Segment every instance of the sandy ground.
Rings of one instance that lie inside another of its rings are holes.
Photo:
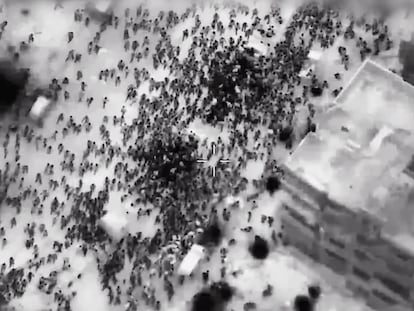
[[[62,125],[56,126],[56,120],[60,112],[72,117],[78,122],[87,114],[93,127],[90,133],[79,136],[70,133],[64,140],[58,133],[56,142],[51,142],[54,149],[61,141],[70,152],[81,155],[88,140],[100,142],[99,127],[104,116],[120,115],[121,108],[125,103],[125,82],[117,88],[110,81],[106,84],[97,79],[100,68],[115,67],[123,52],[120,33],[109,30],[102,39],[103,51],[97,56],[87,56],[86,46],[93,36],[98,26],[92,24],[88,31],[83,27],[73,23],[73,11],[83,5],[83,1],[71,1],[63,3],[63,8],[54,9],[52,1],[37,1],[32,3],[30,16],[24,20],[20,15],[20,8],[27,5],[23,0],[8,6],[2,13],[12,25],[18,25],[3,37],[4,42],[14,43],[26,40],[29,33],[37,32],[32,52],[23,58],[23,62],[30,65],[34,78],[41,84],[47,84],[52,77],[75,77],[77,68],[63,61],[69,48],[83,53],[82,68],[89,95],[95,97],[95,102],[89,110],[85,104],[77,102],[77,89],[70,90],[73,98],[66,102],[59,102],[46,118],[43,128],[36,128],[36,136],[51,137],[56,130],[61,130]],[[234,213],[227,229],[228,237],[237,236],[238,244],[231,250],[227,264],[241,269],[242,273],[236,278],[228,281],[237,288],[237,293],[228,310],[242,310],[243,302],[252,301],[260,304],[260,310],[274,310],[278,306],[282,307],[296,295],[305,291],[307,285],[314,282],[323,284],[324,293],[318,311],[357,311],[367,309],[363,304],[355,299],[344,289],[340,279],[325,269],[290,251],[274,246],[270,258],[260,265],[247,254],[247,247],[255,233],[270,239],[271,228],[260,223],[261,215],[277,216],[280,198],[262,194],[258,199],[259,206],[250,224],[255,229],[249,234],[241,232],[239,228],[247,226],[247,209]],[[61,254],[55,263],[41,267],[34,278],[47,275],[53,270],[59,270],[58,286],[68,292],[68,282],[75,281],[72,289],[78,292],[71,305],[74,311],[101,310],[122,310],[123,306],[110,306],[105,292],[101,290],[99,276],[91,252],[85,257],[80,255],[79,245],[74,245]],[[0,252],[0,262],[7,262],[9,257],[14,256],[17,267],[25,267],[32,255],[23,245],[26,238],[22,231],[28,222],[44,223],[49,231],[48,237],[41,239],[40,251],[42,257],[50,253],[53,240],[63,240],[64,233],[52,224],[53,219],[46,217],[50,200],[55,196],[64,200],[64,193],[58,189],[44,204],[46,208],[43,216],[30,214],[31,201],[27,200],[18,219],[17,226],[6,231],[10,241]],[[55,165],[57,173],[54,178],[59,179],[66,174],[68,184],[76,186],[81,178],[76,174],[69,175],[59,170],[59,158],[52,154],[48,155],[42,147],[36,148],[35,144],[22,143],[20,149],[21,163],[30,165],[29,174],[25,179],[24,185],[33,184],[37,172],[42,172],[48,162]],[[53,298],[38,291],[34,280],[23,297],[12,302],[16,309],[27,311],[56,310]],[[171,303],[163,303],[163,310],[185,310],[187,303],[200,285],[200,281],[190,281],[179,290]],[[188,128],[202,139],[216,140],[219,136],[226,141],[226,133],[196,121]],[[82,179],[85,190],[93,183],[99,187],[103,185],[105,177],[113,175],[113,166],[106,167],[101,163],[97,174],[88,173]],[[129,232],[136,232],[137,228],[150,237],[156,228],[151,217],[138,219],[131,216],[127,227]],[[327,65],[320,66],[318,73],[329,78],[339,68],[336,49],[325,51]],[[179,11],[185,8],[186,1],[157,1],[147,1],[154,13],[161,9],[173,8]],[[263,173],[264,165],[263,161],[250,161],[244,173],[249,180],[259,179]],[[213,278],[218,278],[219,255],[217,251],[208,262],[202,262],[199,271],[210,269]],[[181,45],[184,51],[192,43],[188,40],[181,44],[181,32],[185,25],[179,25],[171,33],[173,40]],[[119,211],[121,205],[120,198],[123,193],[113,192],[107,210]],[[282,13],[288,21],[297,3],[281,0]],[[8,227],[15,211],[1,208],[1,225]],[[140,111],[139,107],[127,105],[126,122],[130,122]],[[275,295],[262,300],[261,293],[268,283],[275,287]],[[112,141],[121,143],[121,134],[118,128],[109,126]],[[341,83],[344,84],[359,65],[358,61],[351,63],[351,69],[345,73]],[[269,1],[256,1],[256,5],[262,14],[271,6]],[[214,12],[212,7],[206,4],[201,19],[209,20]],[[333,101],[329,94],[314,103],[323,111],[323,104]],[[289,152],[281,148],[275,151],[275,157],[282,161]],[[66,36],[68,31],[74,31],[75,39],[67,47]],[[13,151],[3,160],[3,150],[0,150],[0,161],[13,161],[14,157]],[[71,261],[71,268],[63,272],[62,268],[64,257]],[[166,76],[162,69],[151,73],[157,80]],[[106,109],[102,109],[101,100],[105,95],[110,99]],[[119,12],[131,1],[121,1],[116,5]],[[228,8],[220,11],[224,20],[228,17]],[[145,82],[140,88],[140,94],[149,90]],[[244,200],[253,190],[252,186],[242,196]],[[48,186],[44,183],[36,189],[40,192]],[[83,275],[81,281],[75,278],[81,271]],[[0,131],[0,141],[4,140],[4,133]],[[150,68],[149,62],[141,65]]]

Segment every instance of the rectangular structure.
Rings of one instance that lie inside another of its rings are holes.
[[[30,118],[35,121],[42,119],[47,110],[50,105],[51,101],[45,97],[40,95],[32,106],[30,111],[29,114]]]
[[[203,246],[196,244],[194,244],[189,251],[182,261],[178,269],[178,274],[181,275],[186,275],[186,276],[190,275],[197,266],[200,260],[204,257],[205,253],[205,250]]]
[[[328,109],[320,119],[317,132],[308,134],[284,164],[285,176],[283,183],[284,190],[289,193],[294,203],[284,209],[282,219],[285,237],[292,245],[346,277],[349,287],[365,297],[369,305],[381,309],[398,306],[414,309],[414,181],[413,177],[414,133],[414,87],[404,81],[398,76],[367,59],[360,67],[348,85],[341,93],[333,106]]]

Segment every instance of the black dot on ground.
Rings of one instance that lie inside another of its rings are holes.
[[[234,294],[234,290],[233,289],[227,282],[221,281],[220,282],[216,282],[211,285],[209,290],[223,302],[227,302],[230,301]]]
[[[259,260],[263,260],[267,258],[269,254],[269,247],[267,241],[259,236],[255,236],[254,242],[252,244],[249,248],[249,251],[254,258]]]
[[[271,194],[272,194],[278,190],[279,190],[281,185],[280,180],[278,177],[274,176],[271,176],[267,179],[266,184],[266,190]]]
[[[202,291],[194,295],[192,302],[192,311],[211,311],[215,310],[217,304],[215,299],[213,295],[207,291]]]
[[[308,296],[303,295],[299,295],[295,297],[294,304],[294,311],[313,311],[313,304],[311,300]]]
[[[289,126],[282,128],[279,133],[279,140],[282,142],[286,142],[291,138],[293,131],[293,129]]]
[[[22,8],[24,9],[20,9],[22,10],[20,11],[23,16],[28,16],[30,14],[30,10],[26,8]]]
[[[323,91],[324,90],[320,87],[312,87],[311,90],[312,95],[315,97],[320,97],[322,95]]]
[[[202,235],[199,243],[204,246],[210,244],[216,245],[220,244],[222,237],[223,233],[218,223],[212,223],[205,229]]]
[[[308,294],[311,299],[315,301],[318,300],[321,294],[321,290],[320,286],[316,285],[312,285],[308,286]]]

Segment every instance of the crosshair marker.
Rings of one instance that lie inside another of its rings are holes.
[[[226,164],[230,163],[230,160],[228,159],[219,159],[217,163],[212,167],[212,176],[215,177],[216,175],[216,171],[218,163],[222,163]],[[211,145],[212,150],[212,154],[215,156],[217,153],[217,147],[215,142],[212,142]],[[210,162],[206,159],[198,159],[197,162],[200,163],[205,163]]]

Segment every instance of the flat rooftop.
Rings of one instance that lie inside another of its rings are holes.
[[[330,108],[321,116],[317,132],[308,134],[295,151],[286,161],[285,166],[299,177],[318,190],[327,193],[329,198],[350,208],[363,210],[384,221],[386,229],[394,236],[402,235],[406,241],[408,235],[414,234],[414,179],[403,172],[410,162],[414,152],[414,87],[404,81],[398,76],[368,59],[363,63],[349,83]]]

